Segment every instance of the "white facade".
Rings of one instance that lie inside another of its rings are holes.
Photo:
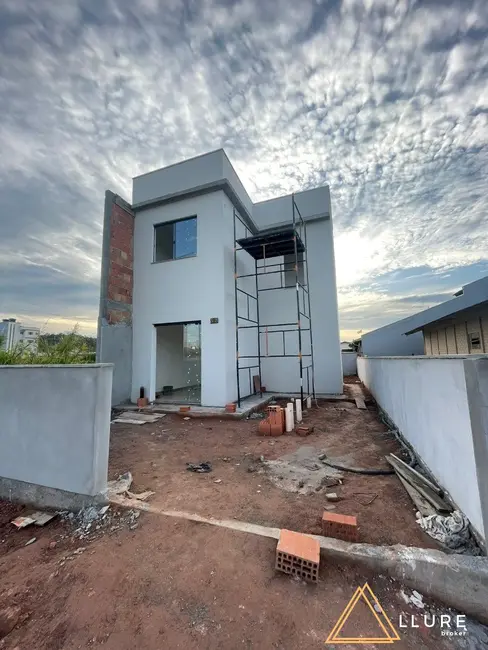
[[[8,351],[14,349],[17,345],[21,344],[24,348],[34,352],[37,350],[38,341],[40,333],[40,329],[36,327],[29,327],[25,326],[13,319],[4,319],[0,324],[0,336],[2,339],[2,348]]]
[[[234,267],[234,210],[246,225],[248,237],[270,227],[292,225],[292,196],[253,204],[223,151],[219,150],[194,159],[135,178],[133,182],[134,238],[134,279],[132,313],[133,342],[132,359],[132,401],[136,400],[142,386],[150,400],[155,399],[161,370],[157,370],[158,346],[157,325],[201,322],[201,404],[208,406],[222,406],[237,399],[236,356],[236,313]],[[306,224],[315,373],[315,391],[319,394],[342,393],[342,376],[332,227],[329,190],[326,186],[295,195],[295,201]],[[196,256],[154,263],[155,226],[195,216],[197,220]],[[269,392],[299,392],[298,358],[270,358],[271,335],[261,327],[261,381]],[[297,322],[296,290],[294,286],[284,289],[259,292],[259,324]],[[249,363],[258,362],[257,330],[240,330],[239,355],[252,356]],[[238,258],[238,274],[254,273],[255,260],[243,250]],[[287,353],[294,354],[297,350],[297,333],[289,333]],[[255,295],[255,277],[243,280],[240,286]],[[237,218],[236,238],[246,237],[245,228]],[[259,289],[269,278],[259,277]],[[268,357],[265,352],[266,334],[268,339]],[[306,354],[306,342],[301,353]]]

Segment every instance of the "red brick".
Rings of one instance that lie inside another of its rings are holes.
[[[320,546],[318,540],[303,534],[283,529],[280,532],[280,537],[277,545],[276,554],[276,561],[275,568],[286,573],[299,576],[311,582],[317,582],[320,559]]]
[[[269,421],[267,418],[260,421],[258,429],[258,433],[261,435],[271,435],[271,426]]]
[[[305,436],[309,435],[313,432],[314,428],[312,427],[302,426],[298,426],[295,430],[296,434],[300,436]]]
[[[182,413],[186,413],[190,412],[191,408],[190,406],[180,406],[179,412]]]
[[[326,511],[323,513],[322,520],[322,531],[325,536],[341,539],[345,541],[356,542],[359,538],[357,523],[357,519],[355,516],[343,515]]]
[[[279,435],[283,433],[285,428],[284,415],[284,411],[281,407],[277,406],[268,406],[268,419],[270,423],[272,430],[272,435]]]
[[[229,403],[225,405],[225,411],[228,413],[235,413],[236,411],[236,404],[234,403]]]

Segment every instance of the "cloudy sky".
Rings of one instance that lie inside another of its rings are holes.
[[[488,273],[488,1],[482,0],[0,0],[0,316],[14,316],[58,332],[78,321],[85,332],[95,331],[98,304],[103,196],[107,187],[130,200],[132,176],[223,146],[255,201],[329,182],[333,203],[337,271],[343,338],[371,329],[444,300],[461,286]]]

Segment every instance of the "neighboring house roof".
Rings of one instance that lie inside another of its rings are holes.
[[[458,313],[483,304],[488,302],[488,276],[464,286],[461,290],[455,293],[452,299],[418,313],[411,317],[412,321],[408,330],[404,334],[409,335],[419,331],[431,324],[441,321]]]

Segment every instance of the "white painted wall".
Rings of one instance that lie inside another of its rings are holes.
[[[357,361],[359,377],[398,428],[439,482],[449,493],[456,504],[465,513],[480,536],[484,539],[484,529],[474,450],[463,357],[381,357],[371,358],[359,357]]]
[[[94,364],[90,365],[22,365],[0,366],[0,411],[1,415],[0,438],[0,497],[16,499],[26,487],[20,484],[9,494],[3,489],[13,484],[6,484],[3,479],[41,486],[83,495],[95,495],[106,488],[109,447],[111,402],[112,364]],[[45,504],[56,506],[54,502],[50,504],[46,497]]]
[[[154,400],[156,387],[156,324],[196,321],[201,321],[201,357],[202,405],[224,406],[231,397],[232,386],[227,383],[228,369],[235,360],[235,355],[230,361],[228,347],[221,344],[229,334],[226,328],[225,280],[226,250],[233,245],[232,235],[224,222],[223,204],[225,197],[220,191],[138,212],[135,221],[134,250],[133,345],[133,366],[132,401],[137,399],[140,386],[145,386],[149,400]],[[153,255],[154,225],[160,223],[197,214],[197,253],[195,257],[152,264]],[[210,318],[219,318],[218,324],[210,324]]]
[[[340,346],[335,264],[332,221],[330,217],[330,193],[328,187],[322,187],[295,194],[295,199],[306,225],[307,233],[307,254],[310,288],[312,329],[314,353],[314,370],[316,392],[320,394],[342,394],[342,364]],[[265,323],[268,317],[270,323],[279,322],[277,317],[283,318],[282,322],[296,322],[296,293],[294,288],[284,290],[264,292],[260,310],[260,322]],[[255,204],[253,210],[253,219],[261,229],[292,222],[291,195]],[[294,359],[271,360],[265,362],[266,374],[263,382],[268,390],[290,392],[284,386],[297,385],[298,377],[297,363]],[[304,336],[305,343],[308,336]]]
[[[341,352],[342,360],[343,376],[351,376],[357,374],[357,353],[353,351],[343,351]]]
[[[137,398],[140,386],[144,386],[149,398],[153,400],[159,379],[156,375],[156,335],[154,324],[194,321],[202,322],[202,358],[201,362],[202,404],[220,406],[237,398],[235,325],[233,204],[222,190],[138,211],[135,220],[134,251],[133,354],[132,400]],[[330,196],[328,186],[295,194],[303,218],[307,221],[309,274],[312,306],[311,310],[315,360],[315,386],[318,393],[333,394],[342,392],[342,377],[332,224],[330,217]],[[199,187],[211,185],[223,179],[230,182],[234,191],[260,228],[291,222],[291,196],[283,197],[253,205],[224,152],[220,150],[134,179],[133,200],[136,204]],[[197,213],[197,257],[153,264],[153,229],[155,224],[191,216]],[[262,366],[262,382],[269,391],[295,392],[299,390],[298,359],[264,359]],[[294,288],[281,291],[264,293],[259,305],[261,323],[296,322],[296,294]],[[239,354],[251,356],[244,365],[257,365],[258,339],[255,331],[239,331]],[[238,274],[254,272],[254,260],[245,253],[239,253]],[[255,280],[239,280],[241,288],[255,295]],[[297,349],[297,333],[287,335],[287,350]],[[242,294],[239,298],[239,316],[246,311]],[[308,353],[308,334],[304,335],[303,352]],[[242,382],[248,383],[248,371],[240,372]],[[212,317],[220,318],[218,325],[209,325]],[[245,236],[243,228],[238,226],[237,236]]]

